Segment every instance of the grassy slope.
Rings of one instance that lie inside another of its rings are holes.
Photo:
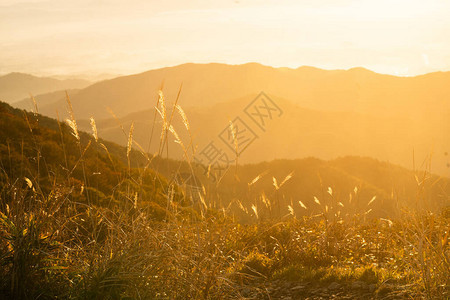
[[[152,161],[153,168],[167,175],[168,181],[152,169],[133,168],[145,165],[145,156],[134,150],[129,158],[123,147],[104,142],[112,156],[111,161],[88,134],[81,133],[81,152],[68,127],[63,125],[64,150],[56,121],[27,114],[29,126],[22,112],[2,103],[0,109],[1,144],[0,243],[0,297],[21,299],[50,298],[101,299],[136,298],[153,299],[214,299],[252,297],[267,299],[285,296],[296,297],[331,297],[335,295],[354,297],[375,297],[394,296],[415,297],[448,295],[448,214],[399,213],[393,220],[380,219],[366,213],[366,200],[376,191],[390,195],[392,184],[397,184],[409,194],[417,192],[417,200],[435,199],[440,195],[448,196],[448,181],[433,182],[435,177],[427,175],[427,183],[411,184],[412,172],[376,160],[350,157],[327,162],[315,159],[291,161],[284,160],[239,167],[237,173],[230,172],[215,191],[215,184],[198,174],[205,187],[204,202],[192,203],[176,185],[169,184],[173,170],[177,170],[180,162],[157,159]],[[305,200],[310,217],[295,214],[301,209],[294,206],[294,214],[281,219],[262,207],[260,192],[265,188],[267,200],[275,211],[283,199],[298,201],[297,194],[303,192],[317,195],[321,203],[317,211]],[[349,188],[355,203],[361,200],[365,206],[355,208],[349,216],[335,204],[343,199]],[[247,207],[221,210],[220,201],[225,199],[229,200],[242,200]],[[276,176],[280,185],[286,175],[294,169],[294,175],[274,194],[271,176]],[[239,210],[253,224],[245,225],[233,221]],[[268,170],[267,174],[249,188],[248,183],[259,173]],[[447,184],[437,191],[432,187],[442,183]],[[127,168],[128,158],[134,163],[132,169]],[[315,173],[320,175],[322,181],[315,179]],[[84,151],[90,139],[92,145]]]

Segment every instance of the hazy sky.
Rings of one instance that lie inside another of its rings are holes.
[[[348,0],[274,1],[245,0],[227,1],[197,0],[193,1],[111,0],[0,0],[0,74],[16,71],[45,75],[62,74],[114,73],[125,74],[141,72],[149,69],[189,62],[221,62],[235,64],[250,62],[259,62],[267,65],[294,67],[309,65],[328,69],[347,68],[362,66],[383,73],[411,75],[440,70],[450,70],[450,0],[419,1],[415,0],[399,1],[395,0],[357,1]]]

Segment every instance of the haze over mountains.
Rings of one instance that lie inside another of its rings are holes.
[[[282,115],[268,122],[266,130],[262,131],[243,111],[248,103],[252,101],[254,96],[246,97],[204,108],[186,108],[185,111],[189,119],[190,127],[199,153],[212,141],[227,154],[230,159],[234,159],[235,153],[218,136],[229,127],[229,121],[238,116],[258,137],[240,154],[239,163],[253,163],[281,158],[293,159],[305,157],[313,157],[328,159],[349,155],[367,156],[394,163],[412,169],[414,162],[418,169],[424,160],[434,151],[432,162],[432,171],[448,176],[447,157],[445,153],[450,147],[446,120],[431,119],[427,121],[401,116],[393,117],[373,115],[351,112],[336,112],[307,109],[281,98],[271,97],[283,111]],[[127,134],[132,121],[134,123],[134,139],[147,150],[155,111],[150,109],[120,118]],[[97,121],[100,136],[126,146],[128,137],[118,125],[117,120],[111,118]],[[173,124],[185,144],[189,144],[189,137],[179,115],[175,114]],[[169,157],[183,158],[183,151],[171,136],[169,144]],[[157,152],[159,147],[159,135],[161,128],[158,115],[150,152]],[[89,132],[90,126],[88,121],[79,122],[80,127]]]
[[[35,96],[33,95],[34,98],[39,107],[49,105],[51,105],[65,97],[66,97],[66,90],[69,95],[74,95],[80,91],[80,89],[67,89],[65,90],[59,90],[42,94],[39,94]],[[34,111],[34,104],[30,96],[29,96],[21,100],[13,103],[15,107],[29,111]]]
[[[96,118],[100,136],[124,144],[128,141],[116,122],[107,111],[108,106],[128,126],[135,121],[134,137],[143,147],[148,144],[158,92],[163,83],[163,90],[168,103],[173,103],[182,84],[179,103],[186,111],[199,152],[211,141],[221,142],[218,136],[237,115],[245,118],[244,108],[263,90],[283,111],[283,115],[274,119],[264,132],[255,127],[255,132],[258,137],[239,157],[239,163],[256,162],[281,158],[298,158],[310,156],[326,159],[347,155],[368,156],[398,164],[411,169],[414,162],[418,168],[426,157],[433,154],[432,171],[445,175],[449,174],[449,158],[445,153],[450,151],[450,84],[450,72],[439,72],[413,77],[400,77],[378,74],[362,68],[355,68],[348,70],[323,70],[311,67],[301,67],[297,69],[267,67],[256,63],[240,65],[206,64],[186,64],[103,81],[80,90],[69,92],[76,118],[86,120],[92,116]],[[62,116],[66,111],[66,101],[61,92],[59,100],[57,94],[42,96],[42,103],[37,96],[40,113],[54,117],[57,110]],[[181,159],[182,153],[177,144],[169,146],[171,156]],[[175,124],[180,136],[187,138],[178,118]],[[80,122],[82,128],[89,130],[89,122]],[[154,141],[150,151],[158,151]],[[250,127],[252,120],[243,119]]]
[[[297,69],[275,68],[253,63],[241,65],[209,64],[187,64],[154,70],[134,75],[120,77],[91,85],[72,97],[75,113],[80,118],[89,118],[92,114],[97,118],[111,117],[105,107],[110,107],[119,117],[153,107],[160,87],[164,82],[164,92],[169,102],[174,100],[182,83],[183,85],[180,102],[183,107],[204,107],[259,93],[260,91],[286,99],[305,108],[334,111],[348,111],[395,116],[401,111],[403,115],[421,116],[426,112],[439,110],[448,105],[450,72],[440,72],[414,77],[400,77],[378,74],[362,68],[356,68],[348,70],[323,70],[311,67],[301,67]],[[53,115],[56,109],[65,110],[65,100],[61,99],[58,103],[40,107],[43,113]]]
[[[39,77],[28,74],[20,73],[10,73],[0,77],[0,100],[9,103],[13,103],[21,100],[25,98],[29,98],[30,94],[35,95],[67,89],[82,88],[87,87],[91,82],[81,79],[67,79],[61,80],[48,77]]]
[[[289,214],[287,208],[289,204],[294,207],[295,211],[299,216],[320,213],[322,208],[314,202],[313,196],[317,196],[323,204],[334,205],[326,190],[329,185],[333,190],[333,196],[345,205],[339,208],[342,213],[351,213],[372,209],[372,215],[387,217],[393,217],[400,207],[412,207],[419,204],[421,208],[433,209],[440,208],[448,204],[448,195],[450,191],[450,178],[440,178],[434,175],[429,175],[428,190],[420,204],[413,202],[416,198],[417,186],[414,175],[423,176],[421,172],[413,172],[395,165],[370,158],[346,157],[327,161],[314,158],[307,158],[292,160],[281,159],[253,164],[241,165],[236,169],[232,166],[224,175],[220,185],[216,185],[206,177],[201,167],[194,167],[195,177],[219,194],[223,205],[228,205],[237,198],[248,208],[258,200],[262,192],[270,198],[274,196],[273,176],[280,182],[290,173],[293,177],[284,185],[280,208],[282,215]],[[25,119],[23,112],[0,101],[0,140],[8,140],[8,145],[0,143],[0,164],[5,172],[0,174],[0,178],[8,173],[17,177],[23,176],[23,163],[19,160],[21,156],[34,157],[36,142],[41,145],[40,150],[47,172],[60,175],[67,171],[61,164],[62,160],[69,166],[77,165],[77,140],[72,136],[70,127],[64,124],[60,127],[55,120],[29,113]],[[127,162],[127,149],[100,139],[114,160],[109,161],[104,148],[97,145],[86,146],[85,162],[90,171],[86,172],[90,185],[89,190],[100,190],[99,197],[110,188],[117,188],[117,170],[125,170]],[[181,174],[189,174],[190,169],[187,163],[155,157],[149,168],[155,170],[169,181],[174,180],[174,170],[178,170]],[[131,151],[131,166],[142,167],[148,162],[138,151]],[[82,144],[96,143],[93,136],[80,131]],[[252,189],[248,190],[248,185],[259,173],[260,179],[252,185]],[[80,167],[73,175],[83,179],[83,174]],[[26,164],[27,174],[35,162],[32,160]],[[376,202],[368,206],[368,202],[376,195]],[[44,180],[40,183],[51,185],[54,181]],[[353,193],[355,200],[352,204],[348,193]],[[307,210],[301,207],[298,200],[308,206]],[[359,190],[356,198],[355,187]],[[108,163],[115,160],[114,166]],[[235,192],[230,192],[232,186]]]

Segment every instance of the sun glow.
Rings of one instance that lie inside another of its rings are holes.
[[[401,75],[412,75],[450,68],[450,43],[445,34],[450,28],[450,22],[447,16],[450,9],[450,4],[442,0],[428,1],[342,1],[338,4],[332,0],[312,1],[231,1],[227,2],[207,1],[162,3],[154,1],[114,1],[106,3],[85,0],[74,3],[67,1],[43,1],[23,2],[2,0],[0,4],[0,34],[2,40],[0,72],[20,71],[51,75],[98,72],[133,73],[149,69],[188,62],[218,62],[236,64],[252,61],[274,66],[298,67],[302,65],[310,65],[327,69],[345,69],[357,66],[366,67],[377,72]]]

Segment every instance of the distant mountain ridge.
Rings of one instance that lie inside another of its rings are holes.
[[[49,77],[38,77],[33,75],[14,72],[16,73],[10,73],[0,77],[0,100],[12,103],[19,101],[29,96],[30,94],[35,95],[52,92],[65,89],[84,88],[91,84],[91,82],[83,79],[69,79],[61,80]]]
[[[372,158],[352,156],[347,156],[332,160],[322,160],[311,157],[293,160],[280,159],[252,164],[240,164],[236,170],[233,165],[225,175],[217,190],[226,205],[236,200],[229,192],[232,187],[237,195],[242,195],[241,202],[249,208],[255,201],[253,197],[263,192],[270,197],[274,194],[273,177],[280,181],[293,171],[292,178],[283,185],[283,196],[280,200],[283,215],[288,213],[286,205],[292,205],[298,215],[309,215],[321,212],[321,207],[316,204],[313,197],[317,196],[324,205],[336,205],[332,200],[336,199],[344,204],[348,213],[354,213],[352,209],[360,208],[364,211],[371,209],[373,216],[392,216],[396,208],[412,206],[417,198],[417,183],[414,176],[423,172],[414,172],[390,163],[382,162]],[[65,163],[71,167],[77,165],[78,151],[75,138],[66,124],[61,124],[61,132],[56,120],[29,113],[26,120],[22,112],[0,101],[0,139],[8,141],[8,145],[0,143],[0,164],[4,170],[0,174],[0,185],[6,181],[5,174],[12,179],[23,178],[23,171],[29,172],[37,166],[32,158],[36,155],[35,141],[40,145],[40,153],[46,164],[42,169],[53,174],[64,175],[67,170],[62,167]],[[106,192],[115,187],[117,181],[115,168],[126,170],[126,148],[103,140],[113,158],[111,161],[101,147],[85,146],[96,142],[91,134],[80,131],[81,141],[86,150],[85,163],[91,171],[87,172],[91,191],[95,189]],[[449,204],[450,178],[430,174],[426,183],[429,187],[429,191],[424,197],[421,204],[439,208]],[[156,157],[149,167],[171,181],[175,170],[186,171],[190,170],[186,163]],[[138,151],[131,151],[131,162],[133,167],[143,167],[146,161]],[[212,183],[197,165],[194,172],[204,185]],[[358,195],[351,204],[348,194],[358,188]],[[82,179],[81,167],[79,165],[73,174],[74,178]],[[262,178],[253,184],[250,192],[247,184],[260,174]],[[334,199],[327,194],[328,187],[332,188]],[[165,200],[161,192],[155,201]],[[307,206],[307,211],[301,207],[298,199]],[[375,195],[377,200],[369,206],[369,202]],[[24,168],[22,160],[24,156],[27,161]],[[95,192],[100,197],[101,193]]]
[[[80,89],[68,89],[64,90],[60,90],[42,94],[34,95],[35,100],[38,105],[38,107],[43,106],[50,105],[58,101],[66,96],[66,92],[71,95],[74,95],[80,91]],[[12,104],[17,108],[24,109],[28,111],[34,111],[34,104],[32,99],[28,96],[22,100],[16,102]]]
[[[419,119],[408,116],[393,116],[373,115],[355,112],[335,111],[326,111],[304,108],[285,99],[268,95],[283,111],[283,115],[271,119],[263,132],[243,111],[256,95],[252,95],[207,107],[188,107],[184,109],[190,124],[194,146],[198,146],[198,153],[212,141],[234,159],[234,154],[219,137],[220,132],[229,127],[229,121],[239,116],[258,136],[239,157],[239,163],[255,163],[277,159],[294,159],[312,156],[327,160],[348,155],[371,157],[401,165],[409,169],[413,169],[413,154],[417,168],[422,168],[422,162],[432,154],[432,171],[445,176],[450,176],[450,170],[447,166],[448,156],[444,155],[450,148],[450,142],[447,119],[437,117],[426,119]],[[133,138],[147,150],[155,111],[150,109],[127,115],[119,119],[127,133],[132,122],[134,126]],[[97,119],[97,126],[100,137],[127,146],[128,136],[124,135],[116,119],[111,117],[106,119]],[[189,136],[179,115],[175,113],[172,125],[186,145],[190,143]],[[157,117],[150,153],[158,152],[161,127],[160,116]],[[169,155],[180,160],[184,155],[180,146],[169,138]],[[80,120],[79,127],[89,132],[91,126],[88,120]]]
[[[80,122],[93,116],[97,120],[100,135],[123,145],[128,141],[108,111],[108,107],[128,126],[135,120],[135,138],[143,145],[147,144],[159,88],[163,89],[168,109],[182,87],[178,103],[186,110],[196,137],[194,141],[201,148],[220,133],[230,120],[237,116],[252,99],[262,91],[277,101],[281,101],[285,105],[283,118],[252,144],[251,152],[242,154],[241,162],[256,162],[278,158],[294,159],[309,156],[331,159],[344,155],[356,155],[372,157],[411,168],[415,159],[420,164],[426,157],[433,156],[433,171],[448,176],[450,170],[447,166],[450,158],[444,154],[450,152],[450,72],[438,72],[412,77],[401,77],[379,74],[360,67],[344,70],[327,70],[311,67],[300,67],[296,69],[267,67],[253,62],[241,65],[211,64],[195,64],[189,63],[106,80],[69,93],[76,117],[85,129],[89,128],[89,122]],[[60,98],[48,95],[38,102],[39,113],[54,117],[58,111],[61,118],[65,118],[67,106],[63,91]],[[175,145],[170,148],[176,156],[179,146]],[[149,151],[157,151],[154,144]]]
[[[106,118],[110,116],[106,108],[110,108],[120,117],[135,112],[151,108],[155,105],[158,91],[162,85],[168,102],[174,101],[182,85],[180,104],[184,107],[205,107],[261,92],[287,99],[305,108],[334,111],[351,111],[371,114],[395,116],[399,111],[406,115],[420,116],[429,111],[445,113],[450,97],[450,72],[439,72],[413,77],[401,77],[379,74],[363,68],[354,68],[347,70],[324,70],[312,67],[300,67],[296,69],[267,67],[256,63],[232,65],[214,63],[208,64],[189,64],[157,69],[138,74],[118,77],[93,84],[71,97],[76,116],[80,118],[88,118],[92,115],[97,118]],[[65,99],[55,103],[41,107],[42,113],[54,116],[56,110],[65,112]]]

